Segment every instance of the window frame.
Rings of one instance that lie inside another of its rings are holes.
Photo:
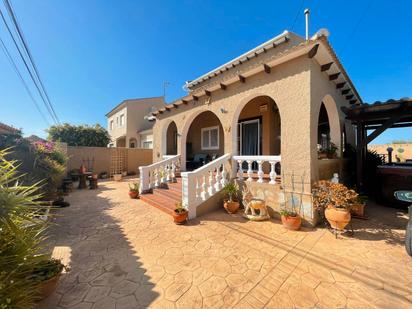
[[[213,127],[209,127],[201,128],[201,149],[204,150],[219,150],[220,148],[220,130],[219,126],[211,126]],[[212,130],[217,130],[217,146],[211,146],[211,131],[214,131]],[[208,131],[209,139],[209,145],[206,147],[204,147],[204,142],[203,144],[204,139],[203,134],[205,131]]]
[[[125,124],[125,115],[123,114],[122,113],[119,117],[119,127],[123,127]]]

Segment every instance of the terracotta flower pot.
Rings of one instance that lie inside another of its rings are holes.
[[[131,199],[135,199],[139,198],[139,192],[137,191],[129,191],[129,195]]]
[[[178,212],[174,211],[173,214],[173,218],[175,223],[178,224],[184,224],[186,221],[188,216],[188,212],[186,211],[182,212]]]
[[[281,218],[282,223],[285,228],[289,230],[299,230],[301,226],[301,218],[299,215],[293,216],[286,216],[282,215]]]
[[[343,230],[351,220],[351,216],[350,211],[349,211],[345,209],[341,209],[332,207],[329,207],[325,209],[325,216],[332,228],[339,230]]]
[[[365,204],[361,203],[357,203],[359,204],[353,204],[351,208],[351,214],[357,216],[362,217],[364,216],[364,212]]]
[[[39,285],[39,292],[41,299],[44,299],[51,295],[56,289],[57,285],[61,275],[61,273],[60,273],[55,276],[45,281],[42,281]]]
[[[239,208],[239,202],[235,201],[224,201],[224,208],[225,208],[227,212],[232,214],[236,213]]]

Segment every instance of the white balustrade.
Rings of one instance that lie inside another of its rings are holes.
[[[263,183],[264,181],[263,176],[264,178],[263,163],[267,161],[270,165],[270,170],[269,177],[270,179],[269,184],[276,184],[276,176],[277,176],[275,168],[277,163],[281,162],[281,156],[233,156],[233,160],[235,160],[238,164],[238,180],[243,180],[243,175],[244,171],[242,166],[245,161],[248,165],[247,175],[248,177],[246,181],[253,182],[254,180],[253,176],[254,172],[253,169],[253,163],[257,162],[256,163],[258,168],[257,171],[257,183]]]
[[[199,168],[194,171],[181,173],[182,181],[182,193],[183,203],[189,212],[189,219],[196,217],[196,207],[222,189],[227,183],[227,164],[231,158],[231,154],[226,154],[218,158]]]
[[[172,156],[164,156],[163,160],[152,164],[148,166],[143,166],[139,167],[140,175],[140,193],[142,194],[156,187],[159,187],[162,183],[173,182],[175,181],[175,174],[176,170],[180,164],[180,155],[174,155]]]

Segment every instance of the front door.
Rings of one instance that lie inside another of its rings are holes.
[[[250,155],[255,156],[261,154],[261,130],[260,119],[255,119],[239,122],[239,155]],[[247,170],[247,164],[245,161],[242,169]],[[256,170],[257,168],[256,163],[253,163],[253,169]]]

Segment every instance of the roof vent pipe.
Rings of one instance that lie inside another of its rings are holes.
[[[305,36],[307,42],[309,39],[309,17],[310,11],[308,8],[304,10],[305,20]]]

